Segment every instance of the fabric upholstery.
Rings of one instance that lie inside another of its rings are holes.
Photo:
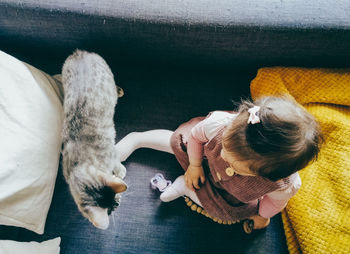
[[[280,1],[276,0],[232,1],[227,0],[213,1],[206,0],[194,1],[159,0],[145,1],[138,0],[128,1],[119,0],[85,1],[66,1],[7,0],[0,3],[0,24],[1,36],[0,47],[10,52],[20,45],[25,45],[37,53],[51,57],[55,55],[68,55],[76,48],[91,50],[106,56],[117,56],[119,64],[133,64],[138,63],[158,65],[181,65],[189,67],[231,68],[233,67],[242,69],[253,66],[280,65],[317,66],[326,66],[331,67],[348,65],[350,54],[350,9],[348,0],[337,1],[337,5],[332,1]]]
[[[132,0],[126,1],[120,0],[84,1],[74,1],[64,0],[60,1],[50,0],[46,1],[26,0],[15,1],[11,0],[4,0],[9,4],[16,4],[23,8],[40,8],[52,11],[69,11],[84,14],[95,15],[109,17],[117,17],[123,19],[152,21],[158,23],[167,23],[171,21],[172,23],[199,24],[208,24],[229,26],[233,24],[268,25],[268,26],[305,28],[310,27],[332,27],[341,28],[349,25],[348,6],[348,2],[344,0],[337,1],[336,5],[328,1],[307,1],[298,0],[291,2],[281,2],[277,0],[252,1],[244,2],[237,0],[230,1],[226,0],[219,0],[214,2],[209,0],[201,0],[197,1],[191,0],[151,0],[147,1],[137,0]]]

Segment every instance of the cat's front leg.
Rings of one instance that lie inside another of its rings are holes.
[[[124,179],[126,175],[126,169],[124,165],[118,160],[116,161],[116,165],[113,170],[113,174],[118,177],[122,179]]]

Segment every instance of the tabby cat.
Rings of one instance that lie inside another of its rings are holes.
[[[115,85],[113,74],[104,59],[95,53],[78,50],[66,59],[62,71],[62,80],[64,91],[64,123],[62,136],[63,140],[62,159],[64,176],[69,186],[72,195],[81,213],[97,228],[106,229],[109,224],[108,215],[119,205],[121,194],[128,188],[123,179],[126,173],[126,169],[120,162],[115,146],[114,109],[117,102],[118,96],[122,95],[122,90]]]

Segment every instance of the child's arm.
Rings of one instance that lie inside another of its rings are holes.
[[[270,218],[279,213],[287,204],[289,200],[289,198],[287,199],[279,200],[273,199],[267,195],[260,201],[259,210],[259,215],[262,217],[266,218]]]
[[[206,122],[205,119],[192,128],[190,137],[188,139],[187,149],[187,153],[189,158],[189,166],[185,174],[185,181],[187,186],[194,191],[194,188],[199,189],[199,181],[204,184],[205,180],[204,170],[202,166],[203,154],[203,146],[208,140],[205,135],[205,130]]]
[[[207,123],[206,119],[205,119],[194,126],[191,130],[191,134],[188,139],[187,149],[187,153],[189,157],[190,163],[193,162],[199,162],[201,166],[203,155],[203,146],[208,140],[205,134],[205,130]]]
[[[264,228],[268,226],[270,222],[270,218],[277,214],[278,213],[285,207],[288,202],[289,198],[288,199],[280,200],[273,199],[267,195],[266,194],[260,202],[259,207],[259,214],[257,215],[251,216],[249,219],[254,221],[254,229],[260,229]]]
[[[203,184],[205,180],[204,171],[202,167],[203,152],[203,148],[204,144],[208,142],[212,138],[216,135],[218,130],[225,124],[233,119],[236,115],[226,112],[218,111],[214,111],[206,118],[197,124],[192,128],[190,137],[188,138],[187,151],[189,158],[190,165],[187,170],[185,174],[186,185],[194,191],[194,187],[199,190],[200,186],[198,184],[200,179]]]
[[[301,181],[297,173],[292,177],[293,181],[287,188],[280,190],[275,191],[265,195],[261,200],[259,204],[259,214],[249,218],[254,221],[254,229],[260,229],[265,227],[269,225],[270,219],[272,217],[281,211],[287,204],[290,198],[296,194],[301,185]]]
[[[291,183],[287,188],[280,190],[275,191],[265,195],[261,201],[260,200],[259,211],[259,215],[265,218],[269,218],[272,217],[281,211],[287,204],[290,198],[294,196],[300,188],[301,186],[301,181],[299,176],[296,172],[291,178]]]

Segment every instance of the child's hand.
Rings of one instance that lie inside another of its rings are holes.
[[[187,187],[193,190],[193,191],[195,190],[194,188],[198,189],[200,188],[199,183],[199,178],[202,184],[205,182],[205,177],[203,168],[200,164],[200,166],[195,166],[190,164],[185,174],[185,180]]]
[[[264,228],[268,226],[270,222],[270,219],[269,218],[265,218],[258,215],[255,215],[248,218],[254,221],[254,229],[260,229]]]

